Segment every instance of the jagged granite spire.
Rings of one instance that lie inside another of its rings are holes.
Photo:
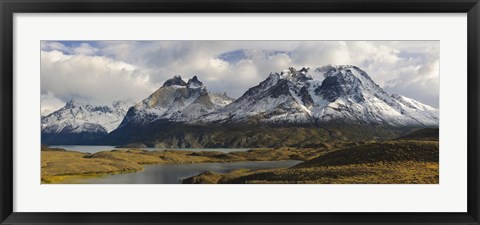
[[[166,87],[176,85],[181,86],[185,86],[188,84],[184,82],[180,75],[176,75],[172,78],[171,78],[164,82],[164,83],[162,87]]]

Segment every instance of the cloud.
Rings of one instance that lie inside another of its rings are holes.
[[[76,47],[73,48],[72,51],[74,54],[85,55],[95,55],[98,50],[98,49],[91,46],[90,44],[86,43],[81,43],[80,46]]]
[[[44,51],[51,51],[55,50],[62,51],[69,51],[68,47],[63,44],[59,42],[51,41],[41,41],[41,50]]]
[[[45,116],[59,109],[65,105],[65,102],[57,98],[49,91],[45,92],[47,93],[42,93],[41,96],[41,115],[44,116]]]
[[[47,99],[51,99],[55,98],[65,102],[71,99],[79,99],[91,102],[94,104],[106,104],[111,103],[116,100],[130,100],[139,101],[149,95],[158,87],[150,82],[150,77],[149,72],[135,66],[121,61],[117,61],[104,56],[90,56],[82,54],[76,55],[68,55],[56,50],[48,51],[41,51],[41,88],[42,94],[47,94]],[[45,111],[54,106],[49,101],[42,101],[42,111]]]
[[[289,67],[299,68],[306,66],[313,68],[329,64],[350,64],[359,66],[367,72],[375,82],[389,92],[407,96],[438,108],[439,60],[439,42],[435,41],[100,41],[84,43],[54,42],[42,42],[42,91],[49,91],[62,100],[72,97],[91,99],[93,101],[101,102],[130,97],[137,101],[145,97],[174,75],[181,75],[185,80],[196,74],[211,92],[227,92],[230,96],[239,97],[249,88],[264,80],[272,72],[278,72]]]
[[[100,50],[93,46],[89,43],[85,42],[64,42],[64,43],[55,41],[41,41],[41,50],[46,52],[51,51],[60,51],[64,53],[64,54],[73,55],[94,55]],[[64,44],[65,43],[68,43],[68,45]]]

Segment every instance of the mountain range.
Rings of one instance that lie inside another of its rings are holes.
[[[355,66],[328,66],[315,69],[325,77],[322,82],[313,78],[308,73],[308,67],[297,70],[290,68],[280,73],[271,73],[267,79],[256,86],[251,88],[243,95],[232,103],[217,111],[201,117],[201,120],[209,122],[215,121],[222,122],[243,122],[254,121],[270,123],[322,123],[334,121],[339,121],[360,124],[378,124],[394,126],[438,126],[438,110],[409,98],[395,94],[391,95],[386,92],[371,79],[367,73]]]
[[[114,102],[110,105],[94,105],[76,100],[69,100],[65,106],[54,112],[46,116],[41,118],[42,144],[78,144],[89,143],[109,133],[118,127],[130,106],[127,102],[118,101]]]
[[[317,68],[312,72],[322,75],[323,80],[311,77],[309,68],[294,69],[290,68],[279,73],[271,73],[264,81],[249,89],[239,99],[232,99],[225,94],[215,94],[208,92],[204,84],[195,76],[186,82],[179,76],[175,76],[167,81],[157,90],[145,99],[126,110],[126,106],[112,106],[96,107],[68,102],[66,106],[42,119],[42,139],[53,144],[58,136],[79,135],[88,136],[82,140],[92,140],[97,144],[112,144],[119,145],[133,143],[170,147],[203,147],[207,146],[222,147],[246,147],[261,146],[265,143],[286,142],[281,139],[294,129],[308,130],[316,134],[310,137],[321,140],[332,138],[332,130],[355,130],[366,134],[360,138],[377,136],[387,130],[402,130],[415,127],[438,127],[439,110],[404,96],[388,93],[375,83],[366,72],[355,66],[349,65],[327,66]],[[302,138],[303,142],[314,143]],[[224,134],[226,131],[233,135]]]

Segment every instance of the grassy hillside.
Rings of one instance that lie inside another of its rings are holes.
[[[439,183],[439,142],[435,138],[436,130],[417,130],[400,138],[389,140],[343,141],[338,139],[322,142],[318,140],[311,140],[301,136],[308,132],[312,132],[311,128],[287,128],[288,138],[283,141],[304,140],[303,147],[285,147],[257,148],[242,152],[234,152],[226,153],[211,151],[180,151],[176,150],[154,151],[147,151],[138,149],[105,151],[92,154],[54,149],[42,146],[42,183],[70,183],[80,176],[94,176],[114,173],[133,172],[143,170],[142,165],[151,164],[212,163],[250,161],[300,160],[304,162],[290,168],[252,171],[247,169],[241,169],[225,174],[218,174],[208,171],[184,180],[183,183],[328,183]],[[247,140],[258,137],[254,135],[237,137]],[[340,137],[345,134],[339,131],[328,134]],[[266,132],[264,136],[270,134]],[[278,134],[274,138],[278,138]]]
[[[322,183],[328,184],[333,183],[345,184],[362,183],[376,184],[381,183],[387,184],[392,183],[439,183],[439,153],[438,142],[434,141],[410,140],[398,140],[396,141],[387,141],[367,143],[356,146],[343,148],[335,151],[324,154],[299,164],[291,168],[283,169],[276,169],[260,171],[245,171],[227,174],[204,173],[184,180],[184,183],[208,183],[214,181],[218,183]]]
[[[204,151],[200,152],[173,150],[157,151],[149,151],[132,149],[128,150],[120,150],[104,151],[92,154],[79,152],[67,151],[60,149],[53,149],[43,146],[41,154],[42,168],[42,183],[67,183],[79,176],[92,176],[106,174],[133,172],[143,170],[142,165],[151,164],[179,164],[202,163],[236,162],[241,161],[269,161],[288,160],[292,159],[297,160],[307,160],[329,152],[329,148],[305,148],[301,149],[293,148],[272,148],[254,149],[244,152],[234,152],[226,153],[211,151]]]
[[[44,150],[41,154],[41,178],[43,183],[62,183],[66,179],[70,178],[73,176],[95,175],[99,174],[112,173],[133,172],[143,170],[141,166],[131,161],[123,160],[113,160],[106,158],[94,158],[88,157],[89,154],[79,152],[63,151],[56,150],[54,151]]]
[[[403,140],[427,140],[438,141],[439,139],[439,128],[422,128],[424,129],[419,129],[415,130],[412,132],[398,138],[398,139]]]
[[[432,141],[417,141],[411,140],[409,141],[387,141],[376,143],[371,143],[339,150],[316,158],[297,165],[296,168],[304,168],[326,166],[335,166],[355,164],[364,164],[380,162],[388,163],[389,162],[410,161],[419,162],[438,162],[439,156],[438,142]]]
[[[230,179],[225,179],[221,178],[218,183],[256,184],[278,183],[295,184],[372,184],[420,184],[424,183],[429,184],[434,184],[438,183],[438,163],[414,162],[407,161],[403,162],[375,163],[320,167],[282,169],[256,172],[249,175],[234,177]]]

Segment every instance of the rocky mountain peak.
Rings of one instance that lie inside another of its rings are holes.
[[[76,108],[77,108],[83,105],[81,102],[75,99],[72,99],[68,101],[64,107],[67,109]]]
[[[332,102],[339,98],[351,99],[357,102],[363,102],[365,99],[365,95],[370,95],[375,96],[383,100],[389,97],[387,93],[372,80],[366,72],[355,66],[349,65],[342,65],[336,66],[328,65],[317,69],[316,71],[322,73],[325,79],[323,80],[321,85],[315,89],[315,93],[329,101]]]
[[[193,76],[192,78],[188,80],[187,85],[190,88],[200,88],[204,87],[203,83],[202,82],[198,80],[197,76]]]
[[[164,82],[163,86],[161,87],[167,87],[176,85],[179,86],[186,86],[187,84],[181,77],[180,75],[176,75],[172,78],[171,78]]]
[[[370,83],[375,83],[366,72],[362,70],[356,66],[352,65],[328,65],[326,66],[320,67],[316,69],[316,71],[322,73],[325,78],[335,76],[342,77],[353,76],[359,79],[367,79]]]
[[[309,69],[310,68],[302,67],[302,69],[298,70],[292,67],[290,67],[287,69],[282,71],[279,76],[283,79],[289,80],[295,83],[303,83],[313,79],[309,73],[308,74]]]
[[[41,122],[42,134],[57,134],[61,133],[65,135],[68,133],[73,133],[77,134],[84,133],[97,134],[102,135],[113,130],[113,129],[117,128],[125,115],[129,106],[125,102],[117,101],[111,104],[103,105],[93,105],[82,103],[76,99],[72,99],[65,104],[65,106],[50,114],[42,118]]]

